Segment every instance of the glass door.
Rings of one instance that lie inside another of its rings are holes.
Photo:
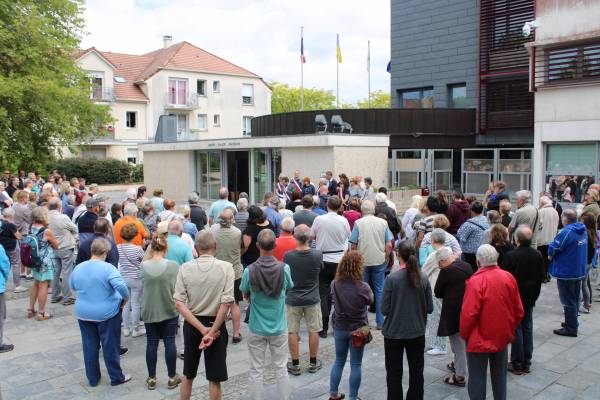
[[[222,184],[221,151],[198,151],[196,154],[196,166],[197,170],[196,177],[196,184],[197,190],[200,195],[201,199],[210,200],[218,199],[218,192]]]
[[[270,188],[268,156],[269,149],[253,149],[251,153],[252,158],[251,162],[252,172],[251,170],[252,182],[252,203],[262,203],[264,196]]]
[[[391,185],[393,188],[406,187],[412,187],[416,188],[424,185],[426,181],[426,154],[425,150],[401,150],[392,150],[389,168],[390,168],[391,178]]]
[[[432,169],[430,174],[432,181],[428,186],[434,191],[442,190],[447,192],[452,190],[453,186],[452,176],[453,168],[453,153],[451,149],[445,150],[429,150],[430,154],[430,160],[429,165]]]

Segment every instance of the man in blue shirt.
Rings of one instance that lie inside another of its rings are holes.
[[[251,297],[252,301],[249,323],[250,336],[248,342],[250,365],[251,399],[262,399],[263,385],[263,374],[267,347],[271,352],[271,359],[276,368],[278,400],[287,400],[290,394],[289,381],[287,367],[288,343],[287,324],[285,309],[285,299],[287,290],[293,287],[289,265],[277,261],[273,254],[275,246],[275,235],[269,228],[260,232],[257,239],[257,244],[260,251],[260,256],[255,263],[251,264],[245,269],[240,286],[241,291],[247,300]]]
[[[11,268],[10,262],[8,257],[3,247],[4,246],[0,246],[0,353],[12,351],[14,349],[14,345],[10,344],[3,344],[3,329],[4,321],[6,317],[6,307],[5,298],[6,282],[9,276]]]
[[[186,262],[193,260],[193,254],[192,249],[181,237],[183,230],[183,224],[178,220],[173,219],[168,226],[168,237],[167,235],[168,250],[165,258],[174,262],[179,266],[180,266]]]
[[[279,204],[281,200],[275,195],[270,199],[268,204],[264,207],[263,211],[265,215],[271,224],[274,228],[275,237],[279,237],[280,231],[279,226],[282,220],[281,215],[278,210],[279,210]]]
[[[223,209],[228,208],[232,208],[237,214],[237,209],[235,205],[231,202],[227,200],[229,193],[227,187],[221,187],[219,190],[219,200],[215,201],[211,206],[208,213],[209,221],[209,225],[212,226],[217,220]]]

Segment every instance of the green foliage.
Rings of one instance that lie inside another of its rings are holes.
[[[272,89],[272,113],[274,114],[287,112],[300,111],[301,107],[301,101],[300,88],[296,87],[290,87],[289,85],[271,81],[270,85]],[[335,109],[335,96],[332,92],[321,89],[311,88],[304,88],[304,110],[312,110]]]
[[[97,105],[90,99],[90,82],[74,62],[83,32],[84,22],[82,16],[83,0],[0,0],[0,164],[10,168],[39,169],[59,152],[61,147],[88,141],[97,133],[99,127],[109,123],[111,119],[108,107]]]
[[[382,90],[379,90],[371,92],[371,103],[370,107],[369,106],[368,99],[359,100],[357,103],[358,108],[390,108],[391,106],[391,97],[390,93],[381,91]]]
[[[139,164],[135,165],[131,165],[131,182],[135,182],[135,183],[139,182],[143,182],[144,180],[143,164]]]
[[[68,178],[75,177],[84,177],[88,183],[107,184],[115,184],[132,182],[138,182],[141,173],[143,181],[143,169],[131,166],[127,162],[119,160],[113,159],[79,158],[66,158],[49,163],[46,170],[52,170],[56,169],[61,174],[65,174]],[[136,174],[135,179],[133,177],[134,173]]]

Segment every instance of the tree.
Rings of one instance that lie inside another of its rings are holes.
[[[99,135],[100,127],[109,123],[111,119],[108,107],[95,104],[90,98],[90,81],[74,62],[83,32],[84,22],[82,16],[83,0],[0,0],[0,164],[13,168],[38,168],[54,157],[61,147],[89,141],[94,135]]]
[[[391,98],[390,93],[381,91],[382,90],[379,90],[371,92],[371,103],[370,108],[391,108]],[[368,99],[358,100],[357,104],[358,108],[369,108],[369,104]]]
[[[270,85],[272,89],[272,114],[297,111],[301,111],[301,99],[300,88],[294,87],[290,87],[289,85],[271,81]],[[335,95],[331,92],[326,90],[314,88],[304,88],[304,110],[312,110],[335,109]]]

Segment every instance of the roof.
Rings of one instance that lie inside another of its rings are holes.
[[[134,55],[99,51],[93,47],[82,51],[77,55],[77,59],[93,51],[115,68],[115,76],[125,77],[126,83],[114,82],[115,94],[117,99],[130,100],[149,100],[140,88],[139,83],[145,81],[162,69],[183,70],[197,72],[232,75],[256,78],[260,79],[259,76],[222,58],[184,41],[176,44],[141,55]]]

